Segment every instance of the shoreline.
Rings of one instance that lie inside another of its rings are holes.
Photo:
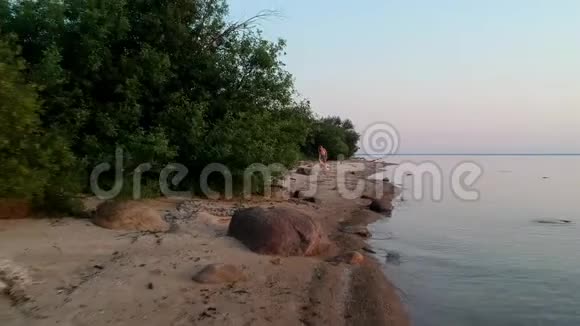
[[[71,324],[119,325],[254,325],[409,325],[409,319],[395,288],[389,281],[377,259],[361,250],[368,245],[363,237],[341,232],[339,227],[350,225],[365,226],[383,217],[368,210],[368,199],[343,200],[336,190],[336,162],[331,162],[332,170],[317,179],[316,204],[297,199],[243,202],[193,199],[169,199],[143,200],[143,204],[163,214],[172,214],[178,226],[175,232],[157,234],[102,229],[85,220],[63,218],[55,219],[0,220],[0,246],[5,249],[0,258],[10,261],[28,271],[31,281],[25,292],[31,300],[10,305],[0,299],[0,318],[6,326],[17,325]],[[286,207],[301,211],[318,221],[330,240],[325,254],[315,257],[274,257],[254,254],[234,239],[225,236],[231,213],[241,206]],[[225,263],[239,266],[248,277],[248,281],[230,284],[196,284],[190,278],[206,264]],[[364,261],[359,265],[330,262],[331,257],[350,251],[358,251],[364,255]],[[347,176],[346,185],[352,185],[376,171],[377,163],[363,162],[366,170]],[[309,176],[293,173],[289,190],[301,190],[309,187]],[[356,159],[339,164],[361,164]]]

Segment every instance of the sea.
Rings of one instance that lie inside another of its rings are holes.
[[[383,174],[401,187],[401,195],[397,198],[392,216],[384,218],[370,226],[374,238],[369,242],[377,250],[377,256],[384,264],[384,271],[397,289],[408,310],[413,325],[422,326],[459,325],[485,326],[494,325],[580,325],[580,156],[568,155],[523,155],[423,156],[393,156],[382,159],[387,162],[401,164],[388,167]]]

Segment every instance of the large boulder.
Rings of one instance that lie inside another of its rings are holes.
[[[139,201],[108,201],[101,204],[97,207],[95,215],[93,219],[93,223],[104,228],[116,230],[142,231],[157,232],[165,232],[169,230],[170,226],[162,217],[160,213]]]
[[[323,236],[320,226],[310,217],[296,210],[285,208],[271,208],[267,209],[259,208],[250,208],[237,211],[234,215],[230,223],[228,231],[228,235],[239,240],[251,250],[259,254],[289,256],[311,256],[319,253]]]

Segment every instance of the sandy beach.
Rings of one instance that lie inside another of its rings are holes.
[[[297,198],[270,200],[257,199],[250,201],[217,201],[202,199],[164,199],[146,200],[141,203],[170,218],[176,226],[166,233],[131,232],[105,229],[95,225],[89,220],[66,218],[10,220],[0,220],[0,261],[22,268],[22,290],[12,295],[0,295],[0,324],[8,326],[27,325],[324,325],[408,325],[408,318],[395,290],[385,277],[379,262],[363,249],[366,245],[364,237],[344,232],[347,226],[364,226],[385,216],[369,211],[369,199],[344,199],[337,191],[337,164],[366,165],[364,170],[346,174],[346,185],[353,185],[375,171],[377,162],[347,161],[341,163],[331,162],[329,171],[320,174],[316,181],[318,187],[314,203]],[[325,252],[315,257],[278,257],[255,254],[235,239],[226,236],[230,217],[238,207],[286,207],[308,215],[320,223],[329,240]],[[238,266],[247,277],[246,281],[213,285],[196,283],[191,278],[207,264],[224,263]],[[308,188],[311,177],[293,172],[290,177],[289,193]],[[351,264],[333,261],[333,257],[351,251],[357,251],[365,256],[361,264]]]

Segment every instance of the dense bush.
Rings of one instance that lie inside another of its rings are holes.
[[[343,121],[338,117],[328,117],[313,121],[311,131],[309,136],[309,140],[304,148],[304,152],[310,157],[316,157],[318,154],[318,146],[321,145],[326,148],[330,159],[336,159],[340,157],[348,158],[354,155],[358,149],[357,144],[359,140],[360,136],[354,129],[352,122],[348,119]]]
[[[28,198],[42,205],[50,197],[67,197],[69,193],[78,191],[79,179],[74,180],[78,173],[78,162],[71,152],[66,141],[55,132],[41,127],[40,115],[40,101],[35,87],[25,81],[23,75],[25,68],[25,63],[18,56],[19,48],[12,43],[10,38],[2,38],[0,42],[0,168],[0,197],[7,198]]]
[[[358,138],[349,121],[336,118],[318,120],[312,117],[309,101],[297,101],[292,77],[285,69],[281,59],[285,46],[284,41],[272,42],[265,40],[253,26],[254,19],[236,23],[227,23],[227,4],[222,0],[101,0],[0,0],[0,37],[14,40],[14,47],[2,42],[0,102],[2,123],[0,141],[3,170],[0,175],[0,196],[33,196],[49,190],[59,194],[77,191],[75,185],[87,188],[87,172],[101,162],[113,162],[116,148],[123,147],[125,172],[128,176],[140,163],[152,163],[154,172],[170,162],[178,162],[187,166],[195,176],[207,163],[224,163],[236,174],[252,163],[291,165],[305,153],[311,155],[319,142],[327,147],[332,157],[341,154],[349,156],[355,152]]]

